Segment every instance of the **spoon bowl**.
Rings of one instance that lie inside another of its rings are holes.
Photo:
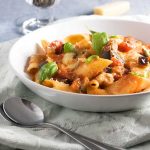
[[[4,102],[2,106],[3,108],[4,113],[6,114],[8,118],[18,124],[24,125],[27,126],[36,125],[40,123],[44,122],[44,114],[43,112],[38,106],[31,102],[27,100],[23,99],[22,99],[19,97],[11,97],[13,98],[9,98],[8,100]]]

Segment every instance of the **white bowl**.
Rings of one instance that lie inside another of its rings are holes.
[[[15,43],[10,52],[9,56],[9,60],[12,67],[15,73],[22,82],[30,89],[35,93],[45,99],[51,102],[67,107],[78,110],[86,111],[101,112],[108,112],[129,110],[130,109],[143,107],[148,105],[150,101],[150,95],[148,92],[142,93],[133,94],[125,95],[104,96],[84,94],[79,94],[66,92],[53,89],[40,85],[30,80],[27,75],[24,71],[24,67],[28,56],[29,56],[35,52],[35,46],[37,42],[39,43],[41,39],[46,39],[50,41],[58,39],[62,40],[65,36],[76,33],[89,33],[89,29],[97,31],[104,31],[108,33],[108,34],[112,34],[131,35],[146,42],[150,42],[150,33],[149,28],[150,30],[150,24],[136,21],[118,19],[116,18],[103,17],[95,16],[83,16],[56,23],[40,29],[29,34],[25,36]]]

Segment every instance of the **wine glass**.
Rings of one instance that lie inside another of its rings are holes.
[[[38,13],[37,11],[38,16],[34,18],[26,19],[26,17],[21,17],[16,20],[16,24],[18,28],[18,31],[23,34],[26,34],[31,32],[35,30],[44,26],[45,26],[53,21],[54,21],[53,11],[53,7],[61,0],[24,0],[33,7],[37,7]]]

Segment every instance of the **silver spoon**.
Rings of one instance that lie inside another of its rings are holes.
[[[36,105],[28,100],[22,99],[19,97],[13,97],[11,98],[10,98],[3,103],[2,102],[1,108],[1,112],[4,117],[8,120],[17,125],[23,127],[52,127],[64,133],[89,150],[123,150],[122,148],[118,148],[107,144],[103,143],[97,141],[81,135],[63,128],[58,125],[51,123],[46,123],[43,111]]]

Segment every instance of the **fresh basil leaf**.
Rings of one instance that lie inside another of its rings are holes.
[[[58,67],[56,63],[54,62],[48,62],[48,63],[43,65],[40,70],[39,73],[39,79],[41,82],[45,80],[46,78],[50,78],[55,75],[55,74],[58,70]]]
[[[51,69],[51,76],[54,76],[58,69],[58,67],[54,66],[52,66]]]
[[[92,35],[92,47],[96,52],[98,55],[101,53],[103,46],[107,44],[109,40],[107,33],[103,32],[101,33],[97,32],[93,34]]]
[[[40,81],[44,81],[47,77],[47,75],[46,70],[45,72],[43,68],[43,71],[40,71],[39,79]]]
[[[74,52],[72,51],[74,51],[74,47],[73,44],[72,44],[69,42],[68,42],[64,44],[64,53]]]
[[[92,55],[88,57],[85,62],[88,63],[89,63],[94,59],[96,59],[100,57],[97,55]]]

